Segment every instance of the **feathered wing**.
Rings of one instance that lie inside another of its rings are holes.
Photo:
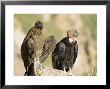
[[[52,65],[54,69],[61,69],[65,66],[70,66],[72,68],[76,60],[78,52],[78,43],[77,42],[74,44],[70,44],[67,38],[64,38],[64,39],[57,43],[55,48],[53,52],[52,53]],[[67,70],[68,72],[68,69]]]
[[[40,63],[43,63],[50,53],[54,48],[56,44],[55,37],[53,36],[49,36],[45,39],[44,44],[44,46],[43,47],[41,56],[39,58]]]
[[[22,44],[21,49],[21,53],[24,64],[26,71],[24,75],[27,75],[25,74],[30,75],[34,75],[33,69],[32,65],[33,67],[33,63],[35,56],[35,52],[34,45],[35,47],[34,40],[31,38],[26,39],[28,40],[24,40],[26,41]],[[29,73],[29,71],[30,71],[30,72]],[[30,73],[32,74],[29,74]]]
[[[65,53],[65,44],[62,42],[58,42],[60,43],[57,43],[55,48],[53,52],[52,53],[52,64],[54,69],[62,69],[63,67],[63,63],[62,62],[64,61]]]
[[[74,47],[74,54],[73,65],[75,63],[78,53],[78,44],[77,41]]]

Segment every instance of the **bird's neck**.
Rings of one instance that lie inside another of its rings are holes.
[[[69,38],[69,42],[72,43],[74,40],[71,38]]]
[[[35,33],[38,35],[41,35],[42,34],[42,30],[38,29],[35,29]]]

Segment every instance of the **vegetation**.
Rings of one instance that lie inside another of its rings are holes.
[[[94,67],[93,67],[88,71],[87,76],[96,76],[97,74],[96,68]]]

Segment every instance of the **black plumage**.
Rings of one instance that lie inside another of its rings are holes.
[[[69,37],[67,37],[63,38],[60,42],[57,43],[55,48],[53,52],[52,53],[52,64],[54,69],[63,70],[64,70],[65,67],[66,72],[69,71],[69,66],[72,70],[72,68],[76,60],[78,52],[78,45],[77,41],[73,41],[71,44],[69,41]]]

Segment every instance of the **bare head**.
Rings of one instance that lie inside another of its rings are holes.
[[[68,30],[67,32],[67,36],[72,39],[74,40],[78,40],[77,39],[79,36],[79,32],[77,30],[73,29],[72,30]]]
[[[36,22],[34,27],[41,30],[43,29],[43,25],[42,22],[38,21]]]

